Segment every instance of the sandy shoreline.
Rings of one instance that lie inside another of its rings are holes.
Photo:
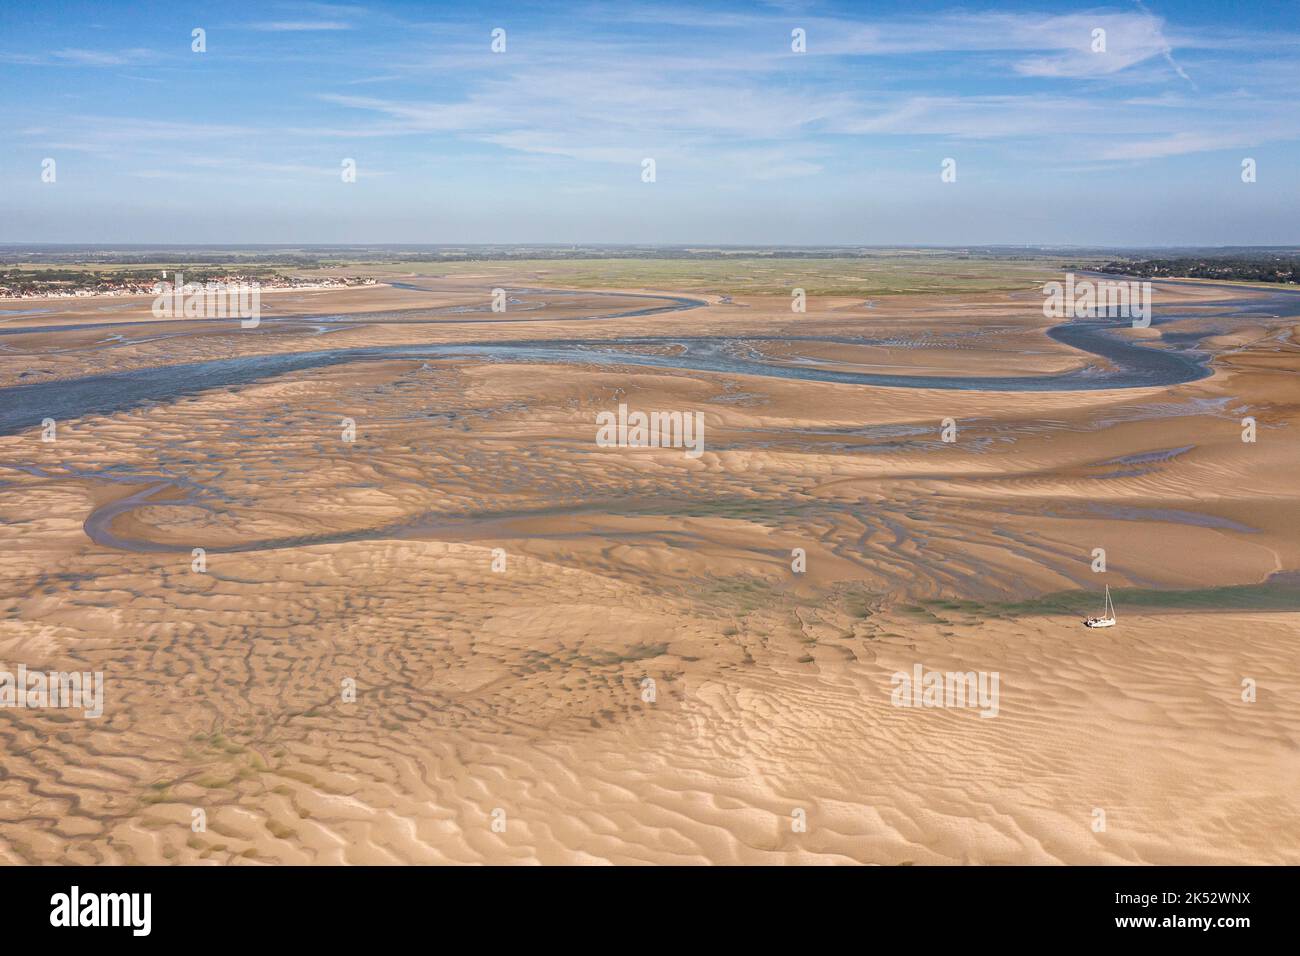
[[[439,359],[329,366],[59,424],[54,443],[31,431],[0,438],[0,664],[103,671],[106,713],[95,722],[54,710],[0,709],[7,770],[0,782],[0,861],[94,863],[1299,863],[1300,610],[1119,605],[1120,626],[1101,634],[1080,628],[1077,615],[1024,604],[1058,592],[1187,591],[1255,585],[1300,566],[1294,430],[1300,411],[1295,318],[1215,316],[1222,289],[1178,287],[1158,294],[1213,355],[1213,376],[1165,388],[1029,393],[888,389],[678,370]],[[1087,361],[1051,338],[1034,298],[989,293],[948,297],[812,298],[804,316],[776,297],[743,296],[675,314],[586,321],[634,303],[593,296],[523,298],[528,337],[854,335],[882,344],[771,349],[783,361],[935,370],[954,375],[1061,372]],[[420,281],[429,290],[339,290],[276,305],[287,327],[254,337],[211,324],[109,338],[97,329],[0,337],[0,386],[223,357],[520,335],[520,327],[492,323],[488,292],[460,279]],[[701,411],[707,429],[704,455],[596,446],[595,414],[616,405]],[[891,678],[918,665],[929,671],[1001,675],[996,719],[969,708],[902,708],[891,701]],[[90,540],[85,523],[104,507],[158,487],[103,523],[119,538],[165,544],[175,553],[139,553]],[[92,322],[103,316],[87,308],[22,318],[4,328]],[[310,329],[314,313],[368,318],[322,335]],[[469,307],[446,324],[414,324],[415,312]],[[191,547],[207,548],[205,572],[192,571]],[[1244,417],[1256,419],[1257,441],[1242,442]],[[1107,572],[1093,572],[1093,548],[1106,549]],[[143,319],[148,303],[104,320]],[[806,571],[791,571],[793,549],[806,552]]]

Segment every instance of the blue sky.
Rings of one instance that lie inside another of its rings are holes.
[[[284,243],[443,242],[632,242],[766,244],[1300,244],[1300,4],[1226,4],[1149,0],[1105,6],[1053,3],[749,3],[487,4],[383,3],[115,4],[54,2],[0,6],[0,242]],[[206,30],[207,53],[191,52],[192,29]],[[56,183],[40,181],[45,158],[56,160]],[[956,159],[956,182],[941,181],[941,162]],[[1257,182],[1241,182],[1241,162],[1257,163]],[[357,182],[341,181],[345,158],[357,162]],[[642,183],[643,159],[655,159],[656,182]],[[495,28],[505,29],[506,52],[490,51]],[[795,28],[806,31],[806,53],[790,49]],[[1091,50],[1096,29],[1106,30],[1106,52]]]

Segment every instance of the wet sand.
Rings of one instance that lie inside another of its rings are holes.
[[[256,356],[302,356],[303,368],[59,421],[56,442],[41,442],[39,424],[0,438],[0,663],[105,672],[105,716],[95,721],[62,710],[0,709],[6,759],[0,786],[0,858],[6,862],[1298,863],[1300,613],[1289,607],[1151,606],[1117,597],[1120,626],[1094,633],[1043,595],[1143,594],[1255,585],[1300,567],[1295,319],[1262,292],[1158,285],[1156,327],[1107,333],[1165,354],[1203,353],[1207,378],[1144,387],[1010,391],[892,388],[711,369],[437,354],[312,365],[312,352],[528,339],[676,356],[675,338],[759,341],[758,361],[803,369],[960,378],[1105,374],[1116,366],[1051,337],[1036,294],[812,300],[801,316],[782,298],[698,296],[706,305],[646,315],[645,288],[608,296],[521,292],[508,325],[465,280],[415,279],[420,287],[305,294],[255,332],[150,319],[147,304],[110,314],[117,328],[29,329],[104,324],[95,303],[0,319],[0,385],[17,386]],[[635,408],[700,410],[706,423],[705,453],[597,447],[594,416],[623,402]],[[895,707],[890,677],[919,663],[927,670],[1000,674],[999,712]],[[1241,418],[1255,417],[1259,440],[1243,444]],[[206,549],[207,571],[192,571],[192,548]],[[1090,569],[1096,547],[1107,550],[1106,573]],[[806,572],[791,571],[792,549],[806,551]],[[955,420],[956,442],[941,441],[943,419]]]

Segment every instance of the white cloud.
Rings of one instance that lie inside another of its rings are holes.
[[[299,32],[322,31],[339,31],[352,29],[351,24],[340,21],[274,21],[253,23],[249,25],[251,29],[263,32]]]

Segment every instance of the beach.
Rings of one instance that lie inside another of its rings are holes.
[[[0,709],[6,759],[0,783],[0,860],[9,863],[429,863],[1295,864],[1299,862],[1300,538],[1296,295],[1246,286],[1155,282],[1153,326],[1106,325],[1091,337],[1113,353],[1091,352],[1052,332],[1038,288],[871,296],[810,295],[801,314],[786,295],[646,286],[556,288],[498,271],[486,276],[412,275],[397,284],[274,296],[256,331],[225,321],[154,319],[148,300],[27,300],[0,319],[0,607],[0,664],[104,674],[104,714],[92,720],[54,709]],[[598,443],[599,415],[626,409],[700,415],[702,450]],[[897,674],[997,675],[998,706],[899,706]],[[1118,626],[1089,631],[1109,585]],[[494,287],[509,291],[505,311],[491,309]]]

